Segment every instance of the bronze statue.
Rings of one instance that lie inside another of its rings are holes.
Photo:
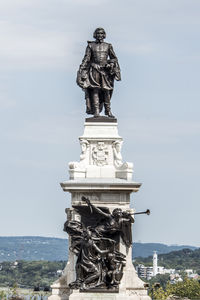
[[[97,233],[101,236],[106,236],[111,237],[116,234],[120,235],[123,241],[128,248],[132,245],[132,233],[131,226],[133,222],[134,224],[134,219],[131,214],[125,211],[123,211],[119,208],[114,209],[112,213],[108,210],[106,212],[99,208],[93,205],[88,198],[82,197],[82,201],[86,202],[90,208],[91,214],[95,214],[95,218],[97,221],[98,216],[101,217],[101,221],[99,225],[96,225],[95,229]]]
[[[69,287],[73,289],[88,290],[93,288],[102,287],[107,289],[110,288],[117,287],[122,277],[123,273],[123,268],[125,265],[125,256],[121,253],[115,249],[116,242],[110,238],[102,237],[98,237],[98,235],[90,226],[86,227],[81,223],[77,221],[67,221],[65,224],[64,229],[72,238],[70,250],[77,256],[76,267],[76,280],[70,283]]]
[[[81,221],[72,220],[68,220],[65,222],[64,229],[71,237],[71,243],[70,250],[77,256],[76,267],[76,280],[69,284],[70,288],[84,290],[98,289],[105,290],[111,289],[116,291],[119,285],[123,275],[123,269],[126,263],[126,256],[119,251],[120,236],[128,249],[132,244],[132,236],[131,229],[134,219],[132,215],[139,214],[150,214],[149,209],[144,212],[132,213],[128,211],[123,211],[119,208],[115,208],[111,214],[110,210],[106,207],[97,207],[91,203],[89,199],[83,196],[82,197],[82,201],[88,205],[84,205],[72,206],[77,211],[81,218]]]
[[[85,93],[86,105],[86,113],[94,115],[94,117],[98,117],[104,106],[105,111],[105,115],[111,118],[115,118],[114,117],[111,112],[111,107],[110,100],[112,95],[114,84],[114,80],[121,81],[120,69],[116,55],[111,44],[104,42],[106,35],[106,31],[102,28],[97,28],[94,32],[93,36],[95,39],[95,41],[88,41],[88,46],[87,46],[85,55],[81,64],[78,71],[77,78],[77,84],[83,89]]]

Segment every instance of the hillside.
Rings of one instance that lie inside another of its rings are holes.
[[[163,254],[158,255],[158,264],[159,266],[163,266],[166,268],[173,268],[177,270],[192,269],[196,270],[200,275],[200,248],[194,250],[188,249],[184,249],[177,251],[173,251],[169,253]],[[146,257],[148,258],[140,257],[136,258],[134,262],[134,265],[143,264],[147,266],[152,266],[152,256]]]
[[[0,237],[0,262],[5,261],[25,260],[28,261],[38,260],[57,261],[66,261],[68,256],[68,243],[67,239],[53,238],[46,237],[24,236],[19,237]],[[184,248],[195,249],[195,247],[189,246],[168,246],[163,244],[157,243],[133,243],[133,258],[140,256],[143,257],[147,257],[153,254],[153,251],[157,251],[158,254],[163,253],[169,253],[170,251],[174,251],[179,250]]]
[[[60,271],[61,273],[67,263],[63,261],[58,262],[40,261],[20,261],[16,262],[2,262],[0,265],[0,287],[12,287],[16,282],[19,287],[28,288],[34,288],[35,286],[39,286],[42,288],[49,286],[59,277]]]
[[[47,261],[19,261],[17,262],[4,262],[0,263],[0,286],[5,286],[3,287],[11,286],[15,283],[17,283],[19,287],[32,288],[39,285],[42,288],[49,286],[57,279],[60,273],[64,268],[66,264],[66,261],[57,261],[53,262]],[[200,249],[193,250],[187,249],[182,249],[184,250],[174,251],[166,254],[162,254],[158,255],[159,261],[159,265],[168,268],[173,268],[181,270],[188,269],[192,269],[196,270],[199,275],[200,273]],[[134,264],[136,265],[140,263],[152,266],[152,256],[148,256],[150,257],[144,258],[140,257],[135,260]],[[168,276],[162,277],[158,275],[155,279],[156,281],[165,282],[168,280]]]
[[[43,237],[29,236],[23,236],[21,237],[0,237],[0,262],[5,261],[25,260],[30,261],[38,260],[57,261],[66,261],[68,256],[68,239],[52,238]]]
[[[167,245],[160,243],[134,243],[133,246],[133,258],[140,257],[138,256],[145,257],[152,256],[154,251],[157,251],[157,254],[161,254],[168,253],[172,251],[176,251],[181,250],[186,248],[192,250],[197,249],[197,247],[185,245]]]

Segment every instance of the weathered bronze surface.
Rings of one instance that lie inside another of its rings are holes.
[[[79,289],[82,291],[96,289],[104,291],[111,290],[117,291],[120,282],[123,275],[123,271],[126,261],[125,255],[119,252],[119,242],[120,236],[128,248],[132,243],[131,225],[134,221],[130,213],[123,211],[120,208],[114,209],[111,214],[108,208],[100,208],[93,205],[88,198],[82,197],[82,199],[88,206],[74,206],[74,207],[81,217],[81,222],[68,220],[64,226],[64,230],[70,235],[72,240],[70,250],[77,255],[76,270],[76,280],[70,284],[70,287],[74,289]]]
[[[120,69],[116,55],[111,44],[104,42],[106,35],[104,28],[97,28],[93,35],[96,41],[88,41],[88,45],[86,49],[85,55],[77,73],[77,84],[83,89],[85,93],[86,105],[86,113],[94,115],[95,118],[98,117],[104,106],[105,111],[105,115],[111,118],[115,118],[114,117],[111,112],[111,105],[110,100],[113,92],[114,84],[114,80],[121,81]]]

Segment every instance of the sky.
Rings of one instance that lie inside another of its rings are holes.
[[[78,139],[83,133],[85,114],[84,92],[76,85],[76,73],[83,57],[88,40],[92,40],[93,31],[98,27],[103,27],[107,34],[106,41],[111,43],[118,57],[122,75],[122,82],[116,82],[112,102],[112,110],[118,121],[119,133],[123,138],[124,142],[122,150],[123,159],[134,163],[134,181],[143,182],[140,191],[132,196],[131,205],[138,211],[151,209],[151,216],[137,216],[133,229],[133,241],[138,242],[159,242],[167,244],[183,244],[200,246],[199,232],[200,192],[199,186],[200,168],[200,83],[200,1],[196,0],[47,0],[0,0],[0,137],[1,141],[0,170],[0,199],[1,205],[0,236],[16,236],[29,235],[67,238],[67,234],[63,232],[63,224],[66,219],[65,208],[70,206],[70,194],[63,192],[59,183],[68,180],[68,161],[79,161],[80,149]]]

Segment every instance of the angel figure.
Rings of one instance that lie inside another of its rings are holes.
[[[120,208],[115,208],[112,213],[111,213],[108,208],[106,212],[104,211],[100,208],[95,206],[91,203],[89,199],[83,196],[82,201],[86,202],[90,209],[91,214],[94,214],[96,219],[101,218],[101,222],[95,226],[95,231],[101,236],[113,237],[111,236],[115,234],[119,233],[123,241],[128,248],[132,245],[132,235],[131,224],[134,223],[134,219],[130,213],[126,211],[122,211],[122,209]]]

